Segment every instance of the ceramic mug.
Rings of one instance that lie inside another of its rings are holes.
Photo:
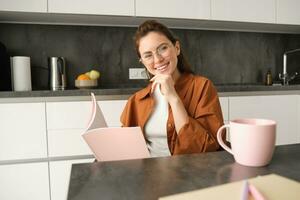
[[[264,119],[246,119],[236,119],[231,121],[227,124],[220,127],[217,133],[217,138],[220,145],[227,151],[233,155],[236,162],[243,165],[248,166],[262,166],[267,165],[270,161],[272,157],[275,145],[276,133],[276,122],[272,120]],[[230,132],[230,136],[231,148],[228,147],[224,142],[222,138],[223,129],[229,128]]]

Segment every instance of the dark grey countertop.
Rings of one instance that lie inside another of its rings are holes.
[[[291,145],[277,146],[270,164],[264,167],[247,167],[235,163],[233,157],[228,153],[224,151],[208,153],[167,157],[108,162],[89,163],[72,165],[68,197],[69,200],[94,199],[112,199],[121,200],[123,199],[138,200],[142,199],[147,200],[157,200],[159,197],[189,191],[236,181],[257,176],[273,173],[293,179],[300,182],[300,144]]]
[[[89,96],[90,92],[94,92],[97,96],[110,96],[123,95],[128,96],[139,90],[141,88],[115,88],[111,89],[75,89],[60,91],[53,91],[47,90],[19,92],[7,91],[0,91],[0,98],[17,98],[24,97],[22,98],[31,97],[60,97],[83,96]],[[276,86],[269,86],[254,84],[245,84],[241,85],[237,84],[231,84],[227,85],[215,85],[219,93],[225,93],[248,92],[282,92],[289,91],[289,93],[299,93],[300,89],[300,85]]]

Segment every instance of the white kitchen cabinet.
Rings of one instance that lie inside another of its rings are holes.
[[[46,13],[47,11],[47,0],[7,0],[1,0],[0,3],[0,11],[8,11],[27,12],[37,12]]]
[[[297,129],[298,138],[297,143],[300,143],[300,122],[299,124],[300,120],[300,95],[298,95],[298,107],[297,111],[298,115],[298,123],[297,126],[298,124]]]
[[[275,7],[275,0],[218,0],[211,0],[211,19],[214,20],[245,22],[271,23],[275,23],[276,10]]]
[[[229,114],[230,120],[240,118],[265,118],[275,120],[277,124],[276,144],[279,145],[296,143],[299,141],[298,124],[299,120],[298,109],[298,95],[273,95],[271,96],[253,96],[233,97],[229,97]]]
[[[124,109],[127,102],[127,100],[113,100],[109,101],[98,101],[98,103],[102,111],[108,126],[111,127],[119,127],[121,126],[120,117]]]
[[[109,15],[130,16],[134,16],[134,0],[109,0],[111,1],[103,0],[52,0],[48,0],[48,12],[51,13],[59,13],[78,14],[101,15]]]
[[[47,122],[47,126],[48,130],[72,129],[84,129],[86,128],[91,115],[92,105],[91,101],[78,101],[74,102],[47,102],[46,104]]]
[[[228,120],[228,97],[219,97],[219,99],[220,103],[223,116],[224,122],[227,122]]]
[[[154,17],[175,18],[198,19],[209,19],[210,17],[210,0],[190,0],[186,1],[182,0],[151,0],[153,1],[145,0],[136,0],[136,16],[149,17]]]
[[[49,182],[48,171],[48,162],[43,162],[41,163],[30,163],[16,164],[0,165],[0,187],[1,185],[0,194],[0,200],[18,200],[22,199],[27,200],[50,200]]]
[[[51,196],[51,200],[66,200],[67,198],[68,190],[72,164],[81,163],[90,163],[94,161],[94,159],[82,159],[78,160],[58,161],[51,161],[49,166],[50,172],[50,178]]]
[[[48,139],[49,157],[65,156],[88,155],[92,154],[92,153],[86,143],[82,138],[82,134],[87,127],[88,121],[90,120],[92,109],[92,101],[79,101],[75,102],[46,102],[47,117]],[[120,120],[120,116],[126,104],[127,100],[110,100],[108,101],[98,101],[98,105],[99,105],[102,111],[108,126],[113,127],[117,127],[121,126]]]
[[[229,97],[219,97],[219,99],[222,111],[223,116],[224,124],[228,124],[229,118]],[[226,135],[226,140],[229,141],[229,130]]]
[[[47,126],[49,130],[70,129],[83,129],[87,128],[87,125],[91,115],[92,109],[92,101],[79,101],[75,102],[46,102],[47,114]],[[108,126],[121,126],[120,120],[120,116],[126,104],[127,100],[111,100],[109,101],[98,101],[98,105],[99,105],[103,113]]]
[[[0,161],[3,160],[26,159],[43,158],[47,157],[47,150],[45,109],[45,103],[1,103],[0,106]]]
[[[277,0],[277,7],[276,5],[277,11],[277,23],[282,24],[287,24],[300,25],[300,11],[299,13],[300,5],[300,1],[298,0]]]
[[[48,141],[49,157],[69,156],[86,155],[91,155],[92,153],[90,149],[84,140],[82,136],[83,133],[85,129],[67,129],[63,130],[49,130],[48,133]]]

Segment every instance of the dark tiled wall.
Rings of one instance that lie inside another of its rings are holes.
[[[74,88],[74,79],[81,73],[94,69],[100,70],[101,74],[99,88],[134,87],[138,87],[147,83],[143,80],[128,80],[128,69],[131,67],[143,67],[139,63],[135,52],[132,38],[136,28],[118,27],[61,26],[55,25],[0,24],[0,41],[7,47],[8,52],[11,56],[20,55],[31,57],[33,89],[48,89],[48,79],[47,56],[64,56],[67,60],[67,74],[68,88]],[[296,48],[300,48],[300,35],[240,32],[196,30],[173,30],[174,34],[180,39],[182,47],[196,74],[201,74],[208,77],[216,84],[263,83],[265,74],[269,68],[275,78],[282,69],[282,55],[284,51]],[[300,71],[300,53],[288,56],[289,72]]]

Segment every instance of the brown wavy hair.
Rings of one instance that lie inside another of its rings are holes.
[[[180,42],[177,38],[173,36],[172,32],[164,25],[154,20],[148,20],[144,22],[143,22],[138,28],[135,34],[134,39],[136,52],[139,58],[141,58],[141,56],[139,50],[140,40],[149,33],[152,32],[156,32],[161,34],[165,36],[171,41],[174,46],[177,41]],[[179,55],[177,56],[178,60],[177,67],[180,73],[193,73],[190,66],[181,49]]]

